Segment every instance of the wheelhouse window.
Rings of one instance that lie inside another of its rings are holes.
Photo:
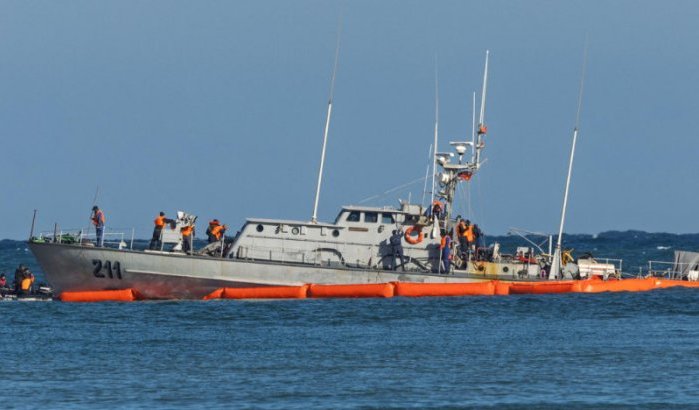
[[[404,224],[407,225],[413,225],[418,222],[419,218],[419,216],[417,215],[405,215]]]
[[[365,215],[364,221],[367,223],[374,223],[378,222],[378,213],[374,212],[366,212]]]
[[[361,214],[359,211],[351,211],[348,215],[346,219],[346,221],[351,222],[360,222],[360,218]]]
[[[395,220],[392,214],[388,213],[382,213],[382,224],[394,224],[395,222]]]

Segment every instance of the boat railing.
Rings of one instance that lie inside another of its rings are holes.
[[[80,246],[88,246],[93,247],[97,245],[97,237],[95,229],[77,228],[72,228],[64,229],[56,225],[53,231],[43,231],[39,233],[35,240],[46,242],[66,244],[74,244]],[[129,229],[111,228],[105,227],[102,237],[102,247],[120,249],[133,249],[135,230],[134,228]]]
[[[622,272],[623,270],[623,259],[614,258],[594,257],[594,260],[598,262],[599,263],[610,264],[614,265],[616,271],[618,272]]]
[[[652,260],[648,261],[647,274],[651,276],[660,277],[666,277],[670,279],[682,279],[685,274],[681,271],[674,270],[678,267],[689,266],[689,263],[679,263],[664,261],[657,261]]]

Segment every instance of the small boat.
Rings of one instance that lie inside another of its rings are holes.
[[[14,289],[6,288],[0,288],[0,301],[4,302],[9,301],[51,301],[54,297],[54,293],[52,288],[46,284],[41,284],[33,288],[28,292],[15,292]]]

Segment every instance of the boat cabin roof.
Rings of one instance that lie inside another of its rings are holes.
[[[387,206],[383,207],[377,207],[359,206],[349,205],[347,206],[343,206],[341,211],[352,211],[375,212],[379,212],[401,214],[405,214],[409,213],[402,210]]]
[[[251,218],[246,219],[246,223],[253,224],[282,225],[310,226],[342,229],[346,226],[338,224],[343,213],[352,212],[382,213],[385,214],[401,214],[408,215],[412,213],[388,206],[382,207],[359,206],[349,205],[347,206],[343,206],[338,214],[334,223],[325,223],[321,222],[315,223],[308,221],[289,220],[277,219]]]
[[[333,228],[341,229],[345,227],[329,223],[321,223],[323,222],[314,223],[307,221],[290,220],[274,219],[252,218],[247,218],[246,221],[247,223],[251,223],[279,225],[281,224],[286,225],[311,226],[315,226]]]

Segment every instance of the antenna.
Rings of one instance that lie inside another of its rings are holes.
[[[427,182],[431,165],[434,161],[432,153],[432,145],[430,145],[428,153],[428,164],[426,168],[426,171],[424,179],[423,193],[422,198],[421,204],[424,208],[424,206],[427,184]]]
[[[475,141],[476,135],[476,93],[474,90],[473,94],[472,105],[472,148],[474,148],[472,154],[472,163],[475,163],[475,154],[476,152],[475,147],[476,139]]]
[[[487,91],[488,70],[489,54],[489,50],[486,50],[486,56],[485,61],[483,82],[481,96],[481,102],[479,120],[477,135],[477,143],[475,149],[475,166],[477,170],[480,166],[480,152],[482,148],[482,138],[487,132],[487,128],[485,125],[485,107]]]
[[[558,236],[556,246],[553,257],[549,279],[555,279],[560,272],[562,241],[563,232],[566,214],[573,163],[579,128],[580,115],[582,106],[582,101],[587,60],[588,48],[588,41],[586,37],[583,59],[581,76],[578,99],[578,103],[570,155],[567,175],[560,221]]]
[[[341,32],[342,24],[341,26],[341,19],[338,23],[338,29],[336,49],[332,75],[331,80],[331,84],[325,125],[320,163],[315,197],[312,217],[311,220],[312,223],[317,223],[317,212],[322,181],[323,172],[328,135],[331,116],[335,82],[339,56]]]
[[[479,122],[482,126],[484,123],[485,111],[485,107],[487,88],[488,70],[489,54],[489,50],[486,50],[486,56],[484,72],[483,86],[482,90],[480,111]]]

